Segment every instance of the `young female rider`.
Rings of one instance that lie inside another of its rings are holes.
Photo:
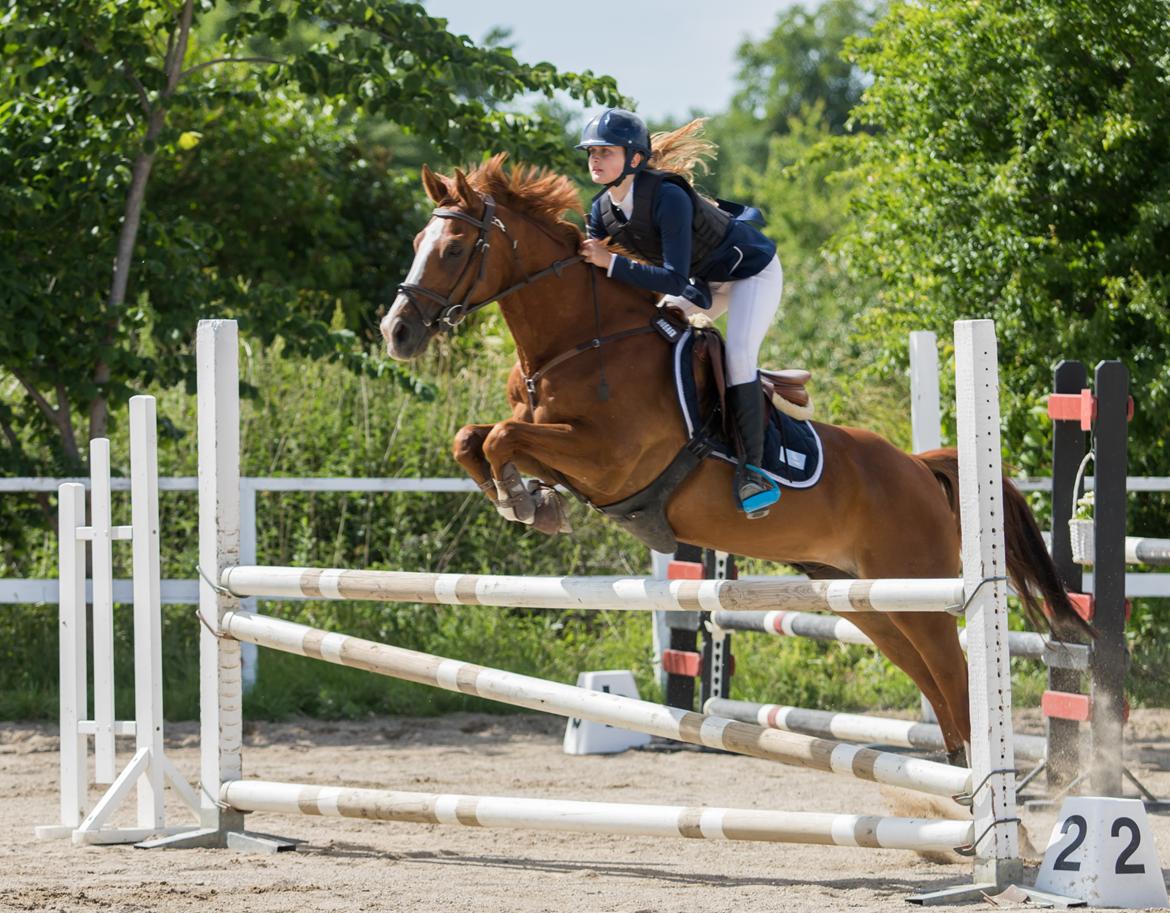
[[[743,448],[735,493],[741,507],[750,518],[763,517],[780,496],[778,486],[760,470],[764,439],[763,401],[757,375],[759,347],[781,299],[783,275],[773,244],[746,220],[763,220],[757,210],[699,196],[681,172],[689,173],[699,153],[711,153],[711,144],[687,138],[702,126],[699,120],[667,136],[654,136],[662,146],[689,146],[691,155],[682,154],[679,170],[659,170],[646,125],[635,113],[610,108],[585,125],[578,148],[587,150],[591,179],[606,187],[593,199],[581,255],[616,280],[664,294],[663,303],[679,306],[687,313],[708,309],[713,318],[727,312],[727,398]],[[637,261],[610,251],[607,238],[638,255]]]

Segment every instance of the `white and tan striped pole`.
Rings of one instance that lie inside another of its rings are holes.
[[[919,850],[947,850],[971,843],[974,826],[968,821],[922,819],[746,809],[629,804],[543,799],[433,794],[380,790],[314,786],[264,781],[239,780],[223,784],[220,801],[239,811],[352,818],[385,821],[504,828],[527,828],[562,831],[702,839],[741,840]]]
[[[712,614],[712,624],[730,631],[748,631],[858,645],[873,646],[872,640],[850,621],[830,615],[795,611],[754,612],[720,611]],[[1008,631],[1009,655],[1020,658],[1043,659],[1048,651],[1048,642],[1041,633],[1028,631]],[[967,637],[965,629],[960,631],[960,643],[965,649]]]
[[[859,778],[937,795],[953,796],[970,790],[970,772],[966,769],[714,717],[648,702],[522,675],[321,630],[267,616],[237,611],[224,615],[221,622],[224,633],[238,640],[425,685],[541,711],[628,728],[670,739],[815,769],[848,774]]]
[[[711,698],[705,703],[704,710],[708,714],[777,729],[830,739],[911,748],[926,751],[944,751],[945,746],[940,727],[935,724],[867,715],[826,711],[792,706],[717,698]],[[1043,737],[1015,734],[1015,756],[1028,761],[1040,761],[1046,757],[1046,741]]]
[[[1125,537],[1125,559],[1126,563],[1156,566],[1170,565],[1170,539],[1164,539],[1144,537]]]
[[[963,583],[960,579],[942,578],[867,580],[663,580],[641,577],[534,577],[286,567],[238,566],[224,569],[219,583],[237,597],[301,597],[321,599],[354,599],[458,605],[481,605],[572,610],[689,611],[718,611],[827,610],[841,613],[954,611],[963,604]]]

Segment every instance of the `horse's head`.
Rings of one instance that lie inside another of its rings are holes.
[[[436,174],[424,165],[422,171],[423,186],[436,207],[431,218],[414,239],[415,257],[406,279],[398,287],[398,295],[380,326],[390,357],[401,360],[413,358],[424,351],[431,338],[440,330],[455,327],[469,312],[489,303],[505,283],[512,260],[504,249],[493,254],[493,243],[506,229],[496,216],[493,198],[479,194],[459,169],[451,179]]]

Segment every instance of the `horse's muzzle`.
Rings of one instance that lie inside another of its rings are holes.
[[[405,295],[399,294],[389,312],[381,321],[380,330],[386,343],[388,356],[397,360],[406,360],[416,357],[426,346],[430,335],[418,316],[417,311]]]

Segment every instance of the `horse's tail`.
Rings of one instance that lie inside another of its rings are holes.
[[[1041,630],[1047,628],[1062,632],[1078,630],[1092,635],[1092,629],[1076,612],[1060,579],[1033,514],[1024,497],[1005,476],[1003,480],[1004,528],[1008,574],[1026,615],[1034,627]],[[951,448],[928,451],[915,455],[934,475],[944,489],[951,510],[957,521],[959,516],[959,484],[957,451]]]

